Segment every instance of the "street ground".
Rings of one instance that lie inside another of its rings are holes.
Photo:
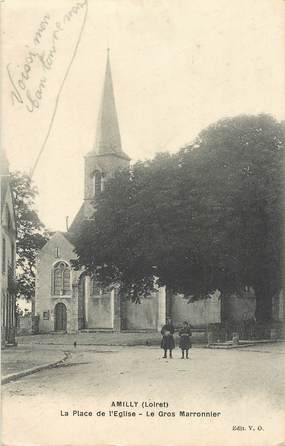
[[[51,363],[55,363],[63,359],[64,355],[62,351],[62,347],[58,348],[51,347],[47,345],[31,345],[28,344],[24,345],[18,345],[17,347],[7,348],[1,352],[1,374],[2,378],[17,373],[26,371],[36,367]]]
[[[160,345],[161,339],[161,333],[156,331],[150,332],[102,332],[98,331],[88,333],[82,332],[74,334],[62,334],[58,333],[48,334],[42,334],[17,337],[18,344],[35,344],[58,345],[73,345],[75,341],[79,345],[112,345],[122,346],[151,345]],[[205,331],[201,330],[196,330],[193,332],[192,341],[194,343],[206,343]],[[174,333],[177,343],[179,338],[178,333]]]
[[[176,347],[173,359],[162,359],[161,348],[154,346],[139,346],[133,347],[84,345],[75,347],[55,345],[43,348],[61,352],[71,351],[72,355],[62,367],[45,370],[2,386],[3,445],[79,445],[173,445],[206,446],[241,445],[276,446],[285,440],[284,425],[284,367],[285,353],[283,343],[254,346],[235,350],[213,350],[197,347],[192,349],[189,360],[180,360],[180,351]],[[112,401],[138,402],[137,408],[113,407]],[[135,412],[136,417],[116,416],[111,410]],[[143,402],[163,402],[165,407],[142,407]],[[222,414],[206,418],[196,413],[211,411]],[[73,415],[73,411],[92,412],[91,416]],[[180,411],[195,412],[189,417],[181,415]]]
[[[58,362],[66,359],[66,355],[63,349],[68,349],[76,344],[77,348],[88,346],[160,346],[161,340],[161,335],[157,332],[124,332],[120,333],[106,332],[96,332],[91,333],[67,334],[59,334],[61,333],[21,336],[17,338],[18,346],[11,348],[7,348],[1,351],[1,371],[2,383],[15,379],[15,374],[22,373],[29,374],[30,370],[49,364],[53,365]],[[275,343],[271,340],[259,340],[255,341],[243,341],[238,345],[234,345],[230,342],[212,344],[207,347],[214,348],[243,348],[246,346],[258,345],[261,343]],[[205,333],[200,330],[195,333],[193,341],[193,348],[204,346],[206,347]],[[179,345],[179,338],[176,332],[175,337],[176,345]]]

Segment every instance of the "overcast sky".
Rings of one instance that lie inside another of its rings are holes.
[[[67,0],[10,0],[2,4],[2,26],[4,37],[2,56],[2,121],[1,142],[7,150],[11,169],[30,171],[50,129],[43,153],[35,171],[34,180],[39,190],[37,205],[42,221],[51,229],[65,230],[65,217],[72,219],[82,203],[83,195],[83,157],[93,146],[106,60],[106,48],[110,47],[112,73],[123,148],[133,161],[153,157],[157,151],[175,151],[191,140],[207,125],[223,117],[241,114],[269,113],[280,119],[284,119],[284,0],[144,0]],[[36,108],[29,98],[35,98],[37,89],[39,98]],[[54,52],[46,59],[52,48]],[[71,8],[80,3],[76,10]]]

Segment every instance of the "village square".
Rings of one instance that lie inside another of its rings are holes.
[[[35,256],[35,292],[32,298],[32,313],[20,311],[16,306],[15,291],[12,286],[16,262],[17,224],[7,159],[2,148],[1,181],[4,200],[2,208],[2,268],[2,286],[6,284],[2,298],[2,353],[3,414],[13,411],[20,426],[25,426],[25,431],[15,436],[12,422],[4,428],[3,435],[16,441],[29,441],[31,427],[36,438],[54,442],[54,433],[43,427],[47,416],[57,430],[64,422],[59,418],[64,417],[68,427],[70,416],[98,416],[104,425],[106,415],[117,419],[141,416],[152,419],[152,423],[158,423],[157,419],[162,419],[166,437],[171,434],[165,424],[166,419],[186,417],[198,412],[196,400],[203,413],[222,415],[222,408],[226,403],[227,411],[226,423],[229,436],[235,437],[234,433],[249,430],[262,436],[264,431],[271,428],[262,411],[249,422],[233,416],[233,403],[238,400],[241,407],[254,403],[257,394],[262,408],[270,398],[270,408],[276,419],[281,419],[284,384],[282,378],[284,352],[282,343],[284,312],[283,293],[279,293],[272,298],[271,318],[262,323],[256,320],[256,299],[252,287],[245,287],[242,293],[232,292],[223,300],[218,289],[209,294],[208,298],[197,299],[175,293],[162,285],[146,295],[124,296],[117,286],[104,288],[95,277],[73,264],[76,235],[85,222],[93,224],[94,202],[103,192],[108,180],[121,167],[128,167],[130,159],[122,150],[112,80],[109,51],[108,51],[102,100],[97,127],[95,147],[85,156],[84,202],[67,232],[55,232],[48,236]],[[166,410],[136,411],[143,397],[147,406],[166,406]],[[48,415],[42,409],[35,419],[28,416],[32,407],[48,406]],[[71,430],[71,437],[68,441],[80,441],[80,427]],[[119,402],[120,409],[113,409],[112,394]],[[19,418],[19,410],[24,399],[26,408]],[[181,431],[189,436],[189,426],[184,425]],[[215,429],[224,426],[223,422],[215,421]],[[61,405],[51,403],[55,398]],[[137,399],[136,405],[127,401]],[[156,403],[163,396],[164,403]],[[99,433],[96,442],[102,440]]]

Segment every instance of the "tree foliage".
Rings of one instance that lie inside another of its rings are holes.
[[[17,276],[17,295],[23,297],[29,300],[34,296],[35,288],[35,266],[37,253],[47,241],[49,236],[35,209],[35,199],[38,192],[31,179],[28,175],[20,172],[15,172],[11,174],[11,184],[14,200],[14,204],[17,226],[16,260]]]
[[[116,283],[120,284],[122,291],[135,299],[148,293],[157,285],[166,285],[174,291],[188,295],[195,299],[206,296],[217,288],[225,295],[234,291],[238,292],[246,287],[254,287],[257,299],[257,310],[256,315],[259,320],[268,320],[271,316],[271,297],[280,290],[281,285],[282,167],[284,152],[284,137],[283,126],[268,115],[240,116],[219,121],[201,132],[193,145],[184,148],[174,155],[160,154],[150,161],[136,163],[130,172],[118,172],[107,184],[105,190],[96,202],[95,220],[85,222],[77,241],[78,264],[83,265],[105,285]]]

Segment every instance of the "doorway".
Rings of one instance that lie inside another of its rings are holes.
[[[67,327],[67,312],[65,304],[61,303],[57,303],[55,307],[55,331],[66,331]]]

